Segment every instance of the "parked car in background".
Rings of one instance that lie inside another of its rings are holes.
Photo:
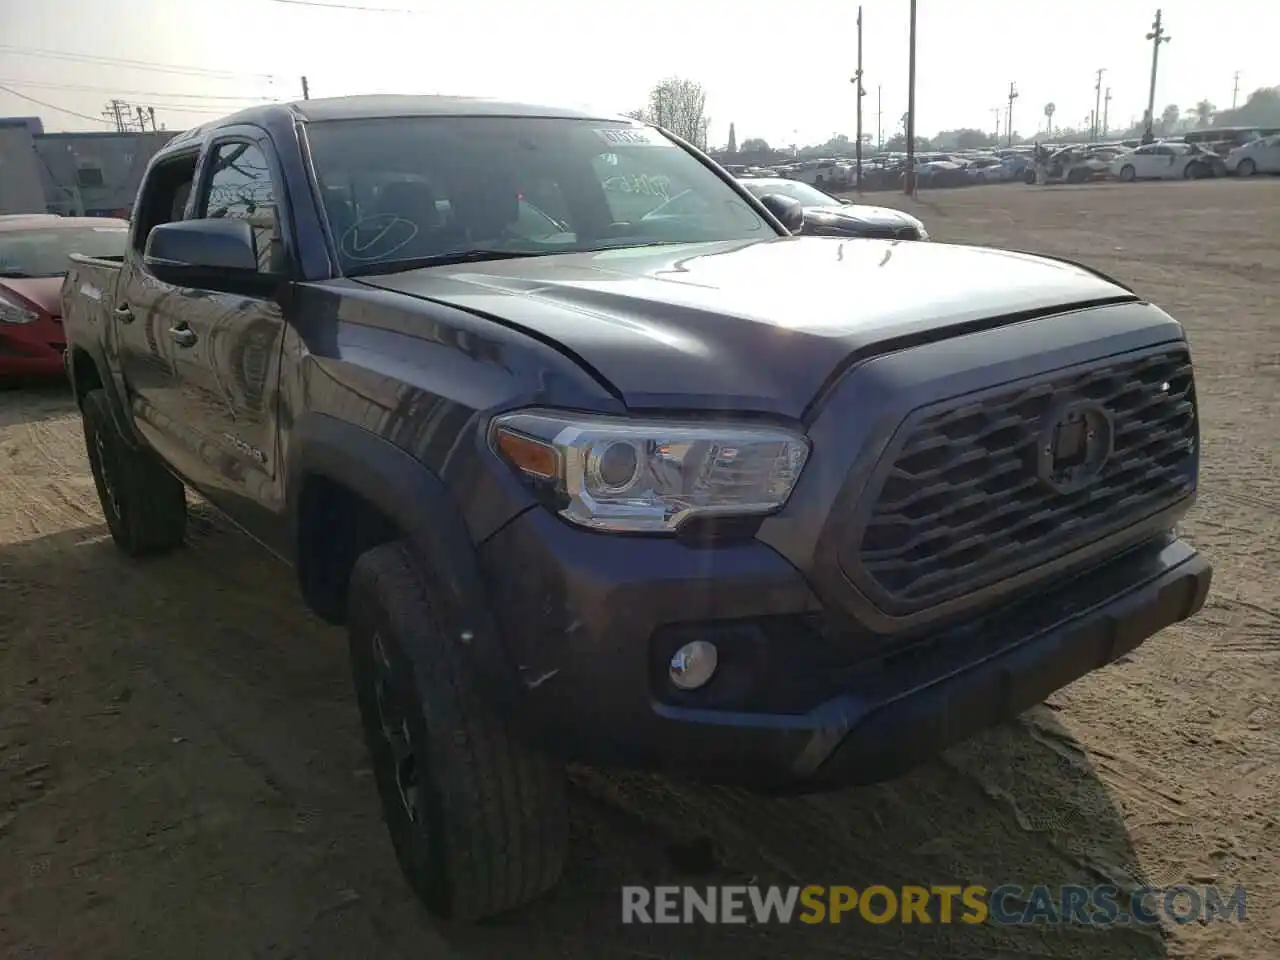
[[[1072,184],[1085,183],[1106,177],[1109,169],[1107,160],[1088,148],[1069,146],[1060,149],[1049,155],[1045,163],[1046,184],[1068,183]],[[1033,184],[1037,182],[1037,169],[1033,166],[1028,166],[1023,173],[1024,183]]]
[[[1245,127],[1241,128],[1209,128],[1185,133],[1176,139],[1189,144],[1194,144],[1225,158],[1232,150],[1255,140],[1264,135],[1264,131],[1254,127]]]
[[[970,182],[970,176],[967,171],[968,162],[946,155],[925,155],[916,159],[916,180],[919,188],[940,188],[960,186]]]
[[[1273,135],[1253,140],[1231,150],[1225,159],[1225,167],[1228,172],[1241,176],[1251,176],[1258,173],[1266,173],[1275,174],[1280,173],[1280,135]]]
[[[970,162],[966,170],[971,181],[978,183],[1001,182],[1009,179],[1010,170],[1000,158],[992,156],[974,157]]]
[[[1222,159],[1199,145],[1180,142],[1161,141],[1139,147],[1112,160],[1109,166],[1110,172],[1119,179],[1126,182],[1144,179],[1194,179],[1213,176],[1225,170]]]
[[[833,197],[807,184],[780,178],[740,179],[741,185],[758,198],[780,194],[798,201],[803,207],[805,221],[799,233],[806,235],[841,236],[884,239],[929,240],[928,234],[922,222],[910,214],[890,208],[854,203]]]
[[[125,251],[128,225],[127,221],[98,218],[70,218],[47,214],[9,215],[0,219],[0,377],[61,375],[65,339],[62,327],[59,294],[72,252],[103,258],[120,258]]]

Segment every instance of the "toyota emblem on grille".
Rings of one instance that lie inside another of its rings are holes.
[[[1079,401],[1056,406],[1044,420],[1037,446],[1037,474],[1044,483],[1059,493],[1068,493],[1084,488],[1096,480],[1113,452],[1114,428],[1111,414],[1104,407],[1089,401]]]

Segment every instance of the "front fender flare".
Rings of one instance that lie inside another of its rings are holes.
[[[517,676],[488,602],[474,543],[454,497],[441,479],[430,469],[401,448],[362,427],[325,414],[307,413],[292,425],[289,446],[288,493],[293,544],[299,543],[298,505],[303,484],[308,476],[318,476],[341,485],[376,508],[412,542],[425,574],[455,607],[470,636],[454,638],[463,645],[475,679],[494,710],[514,709],[518,687]],[[305,559],[297,557],[299,569]]]

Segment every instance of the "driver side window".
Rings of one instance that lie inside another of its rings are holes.
[[[258,268],[261,273],[283,273],[283,256],[277,223],[276,196],[267,159],[262,150],[253,143],[236,141],[218,144],[210,160],[213,166],[207,193],[200,206],[198,216],[205,218],[234,218],[247,220],[252,228],[258,260]]]

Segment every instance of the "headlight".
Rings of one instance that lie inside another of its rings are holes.
[[[489,434],[492,449],[533,485],[553,498],[562,517],[585,527],[611,531],[672,533],[691,516],[763,515],[779,508],[786,502],[807,459],[810,445],[803,435],[777,427],[594,417],[538,411],[508,414],[495,418]]]
[[[0,294],[0,323],[19,324],[27,324],[39,319],[39,314],[28,308]]]

